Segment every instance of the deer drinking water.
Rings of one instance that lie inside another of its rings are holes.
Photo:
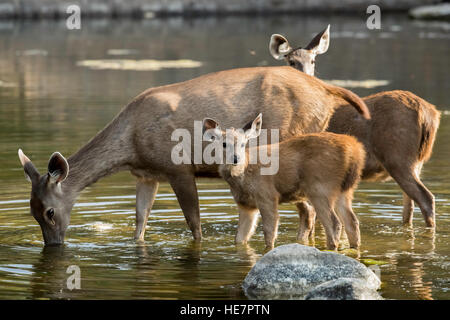
[[[203,120],[203,130],[205,138],[221,145],[227,150],[225,159],[219,168],[220,174],[230,186],[231,192],[238,206],[239,216],[238,231],[236,237],[236,243],[246,243],[255,231],[259,210],[262,219],[266,248],[273,248],[277,233],[279,216],[277,204],[286,202],[301,203],[307,199],[312,203],[318,218],[324,226],[327,238],[327,248],[332,249],[338,248],[342,225],[343,222],[351,248],[358,248],[360,244],[359,222],[352,209],[353,192],[357,185],[364,165],[365,154],[364,147],[354,137],[325,132],[321,133],[300,135],[276,144],[253,147],[258,149],[252,154],[261,154],[259,149],[264,148],[267,153],[277,152],[279,156],[273,161],[279,161],[278,170],[274,175],[262,174],[261,168],[265,166],[261,161],[249,162],[252,149],[246,150],[247,141],[260,135],[263,115],[259,114],[256,119],[239,130],[231,129],[224,132],[217,121],[207,118]],[[302,239],[312,231],[314,216],[308,218],[306,226],[301,226],[298,233],[298,239]]]
[[[435,106],[408,91],[395,90],[378,93],[363,98],[371,113],[371,121],[363,121],[352,116],[354,111],[347,106],[337,109],[330,122],[327,131],[352,135],[364,144],[367,154],[365,167],[362,176],[362,180],[385,181],[392,177],[398,184],[403,191],[403,224],[412,225],[414,202],[419,206],[427,227],[435,227],[435,209],[434,196],[425,186],[420,179],[421,168],[430,158],[440,120],[440,113]],[[324,53],[328,50],[330,38],[330,25],[326,29],[315,36],[305,48],[292,48],[286,38],[278,34],[272,35],[269,46],[269,50],[274,58],[278,60],[284,59],[289,65],[312,76],[314,75],[316,55]],[[304,211],[308,215],[308,208],[305,204]]]
[[[212,116],[225,125],[244,123],[262,112],[266,115],[265,128],[279,128],[281,140],[297,134],[324,131],[335,108],[347,102],[351,103],[364,117],[369,118],[369,113],[363,101],[349,90],[330,85],[289,67],[261,67],[228,70],[209,74],[184,82],[148,89],[134,99],[101,131],[73,155],[66,160],[60,153],[54,153],[49,160],[47,173],[41,175],[26,155],[19,149],[19,157],[26,175],[32,184],[30,205],[31,213],[41,227],[45,244],[62,244],[70,219],[71,210],[80,192],[101,178],[121,170],[128,170],[137,177],[136,194],[136,221],[135,240],[143,240],[148,217],[154,201],[160,181],[168,181],[172,187],[195,240],[201,240],[199,205],[195,176],[218,176],[217,165],[195,164],[175,164],[170,157],[177,142],[170,139],[175,129],[184,128],[194,136],[194,120]],[[191,150],[190,159],[194,159],[194,150]]]

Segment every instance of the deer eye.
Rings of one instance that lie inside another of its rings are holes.
[[[227,145],[226,142],[223,142],[223,148],[226,148]]]
[[[289,65],[291,66],[295,66],[295,63],[293,61],[289,61]]]
[[[51,219],[54,217],[54,209],[52,208],[48,210],[47,211],[46,213],[48,218]]]

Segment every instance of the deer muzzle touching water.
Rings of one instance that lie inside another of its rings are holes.
[[[232,195],[238,206],[239,219],[236,243],[246,243],[255,230],[259,210],[262,219],[266,248],[273,248],[277,233],[279,216],[277,204],[287,202],[301,204],[307,199],[312,203],[318,218],[324,226],[327,238],[327,247],[335,250],[338,246],[342,226],[343,224],[351,247],[358,248],[360,244],[359,222],[352,209],[353,191],[357,186],[365,158],[365,152],[361,143],[351,136],[328,133],[307,134],[288,139],[278,144],[253,147],[257,152],[251,148],[245,149],[249,139],[258,137],[261,133],[262,115],[260,114],[255,120],[239,130],[222,130],[218,122],[209,118],[203,119],[203,130],[205,138],[228,149],[223,163],[219,168],[220,174],[230,186]],[[271,157],[279,162],[277,172],[270,175],[262,173],[261,169],[267,165],[250,157],[251,154],[261,154],[261,147],[268,153],[277,153],[279,157]],[[305,226],[301,225],[297,237],[302,242],[311,234],[315,217],[305,217],[310,220]],[[237,154],[241,160],[237,163],[230,162]]]

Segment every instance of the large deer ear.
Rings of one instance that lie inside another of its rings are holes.
[[[58,152],[54,152],[50,158],[48,165],[48,172],[50,179],[50,181],[55,183],[59,183],[63,181],[67,178],[69,171],[69,166],[67,160]]]
[[[259,136],[261,132],[262,122],[262,114],[260,113],[254,120],[243,127],[243,129],[245,133],[247,139],[255,138]]]
[[[271,37],[269,45],[269,50],[271,54],[275,59],[280,60],[284,59],[287,54],[291,52],[292,49],[288,42],[288,41],[284,36],[277,34],[273,34]]]
[[[21,149],[19,149],[18,152],[19,159],[24,169],[26,179],[31,182],[38,179],[40,175],[36,168],[34,166],[29,158],[25,155]]]
[[[325,53],[328,49],[329,48],[330,36],[330,25],[328,25],[324,30],[316,35],[311,41],[305,49],[307,50],[311,50],[316,54],[321,54]]]
[[[204,140],[209,141],[213,141],[220,138],[222,135],[222,131],[218,123],[214,120],[210,118],[205,118],[203,121],[203,126],[202,131]]]

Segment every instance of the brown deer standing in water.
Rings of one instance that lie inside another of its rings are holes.
[[[353,192],[359,180],[364,166],[365,156],[364,146],[351,136],[324,132],[320,133],[299,135],[279,143],[250,148],[246,150],[247,141],[260,135],[263,115],[259,114],[256,119],[239,130],[231,129],[223,131],[215,120],[209,118],[203,119],[203,129],[206,139],[223,146],[226,151],[225,159],[219,168],[220,174],[230,186],[231,192],[238,206],[239,216],[238,230],[235,243],[246,243],[254,232],[259,212],[262,218],[266,249],[273,248],[277,233],[279,216],[278,211],[278,204],[287,202],[298,203],[308,199],[312,204],[319,220],[323,224],[327,237],[327,247],[333,250],[338,248],[342,225],[340,219],[342,220],[351,248],[358,248],[360,244],[359,222],[352,209]],[[278,171],[273,174],[263,174],[261,168],[268,165],[259,160],[250,162],[250,153],[261,154],[261,149],[268,153],[278,155],[271,161],[278,161]],[[298,238],[304,237],[303,233],[308,232],[307,228],[300,227]],[[309,224],[314,223],[314,217],[310,217]]]
[[[353,110],[347,106],[337,109],[330,122],[327,131],[353,135],[364,144],[367,154],[365,167],[362,176],[363,180],[384,181],[391,177],[396,181],[403,191],[403,224],[412,225],[412,218],[414,206],[413,200],[419,206],[427,227],[435,227],[435,209],[434,196],[425,186],[420,179],[420,174],[423,164],[430,158],[440,120],[440,113],[436,107],[410,92],[406,91],[395,90],[374,94],[363,98],[371,113],[371,121],[362,121],[354,116]],[[314,75],[315,59],[316,55],[325,53],[329,46],[330,35],[329,26],[317,35],[305,48],[292,49],[285,37],[277,34],[272,35],[269,46],[269,50],[274,58],[279,60],[284,59],[291,66],[312,76]],[[305,215],[309,212],[309,207],[305,202],[303,206]]]
[[[184,128],[194,137],[194,120],[211,116],[227,126],[245,123],[260,113],[266,114],[265,128],[277,128],[281,140],[298,134],[324,131],[335,109],[346,102],[351,104],[366,118],[370,118],[366,105],[359,97],[348,90],[327,84],[322,81],[289,67],[260,67],[236,69],[209,74],[184,82],[149,89],[140,94],[130,103],[101,131],[73,155],[66,160],[60,153],[54,153],[49,160],[47,173],[41,175],[26,155],[19,149],[19,158],[26,174],[32,185],[30,205],[31,213],[41,226],[45,244],[62,244],[69,223],[71,210],[80,191],[103,177],[121,170],[128,170],[137,177],[136,196],[136,224],[135,239],[143,240],[147,221],[160,181],[168,181],[172,187],[195,240],[201,240],[201,231],[198,196],[195,181],[195,176],[218,176],[217,165],[211,165],[190,163],[176,165],[171,159],[172,150],[179,143],[170,139],[175,129]],[[194,150],[190,150],[190,159],[194,159]]]

